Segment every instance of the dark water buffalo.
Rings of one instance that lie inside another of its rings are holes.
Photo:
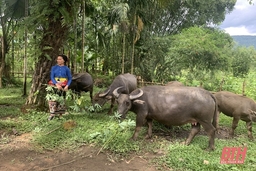
[[[148,127],[148,133],[146,137],[149,138],[152,136],[152,120],[155,120],[165,125],[170,126],[177,126],[182,125],[187,123],[191,123],[192,127],[191,131],[189,136],[185,142],[187,145],[191,142],[194,137],[200,130],[200,125],[202,125],[209,137],[209,150],[214,150],[214,145],[215,131],[217,115],[217,105],[216,100],[212,94],[205,90],[200,88],[195,87],[175,86],[146,86],[135,90],[129,94],[117,94],[117,88],[114,92],[114,94],[117,98],[118,106],[118,111],[125,119],[126,113],[130,110],[136,114],[136,127],[132,139],[136,140],[139,132],[145,120],[147,121]]]
[[[213,93],[217,100],[218,107],[219,111],[219,113],[221,112],[226,115],[230,117],[233,117],[232,129],[230,133],[231,136],[234,136],[234,131],[236,128],[240,119],[246,122],[246,124],[248,132],[248,137],[253,140],[252,131],[252,121],[256,122],[256,117],[254,113],[256,110],[256,105],[254,101],[254,100],[244,96],[235,94],[231,92],[225,91],[221,91],[219,92]],[[217,124],[218,126],[218,122],[217,120]]]
[[[81,73],[73,74],[72,77],[72,81],[70,87],[69,85],[69,89],[73,90],[73,91],[79,95],[81,95],[81,92],[90,92],[91,103],[93,98],[92,96],[93,92],[93,79],[91,75],[89,73],[85,72],[86,73]]]
[[[111,104],[108,114],[112,113],[113,108],[115,101],[115,99],[113,95],[113,91],[118,87],[122,87],[119,89],[119,93],[129,94],[131,92],[137,88],[137,80],[136,76],[128,73],[126,73],[124,74],[118,75],[113,81],[111,85],[103,92],[100,92],[94,95],[94,104],[98,103],[101,107],[102,106],[109,100],[111,100]]]

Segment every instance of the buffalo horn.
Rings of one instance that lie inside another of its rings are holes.
[[[139,88],[139,93],[135,95],[131,95],[129,96],[130,100],[136,99],[143,95],[143,91],[140,89]]]
[[[106,92],[102,93],[99,94],[99,97],[104,97],[109,93],[110,89],[109,88]]]
[[[113,91],[113,94],[117,99],[119,96],[118,90],[123,87],[121,86],[117,88]]]

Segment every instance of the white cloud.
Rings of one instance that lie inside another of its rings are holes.
[[[231,36],[236,35],[256,35],[256,33],[250,33],[248,29],[244,26],[240,26],[242,27],[230,27],[224,28],[225,32],[230,34]]]
[[[235,9],[239,10],[243,10],[247,8],[249,7],[247,6],[250,6],[249,2],[246,0],[237,0],[235,7]]]
[[[230,13],[226,15],[225,19],[220,26],[220,28],[224,30],[231,35],[256,35],[256,10],[256,0],[253,0],[251,6],[248,1],[249,0],[237,0],[236,4],[233,11]]]

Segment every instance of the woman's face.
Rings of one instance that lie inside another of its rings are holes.
[[[58,56],[57,59],[57,64],[62,66],[63,64],[64,66],[65,61],[64,60],[61,56]]]

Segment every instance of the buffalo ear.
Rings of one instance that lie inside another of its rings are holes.
[[[145,101],[141,100],[134,100],[133,103],[136,104],[140,104],[144,105],[145,103]]]

